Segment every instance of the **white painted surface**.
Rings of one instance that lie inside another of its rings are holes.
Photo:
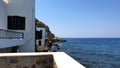
[[[8,7],[7,11],[8,15],[13,16],[20,16],[25,17],[26,21],[25,22],[25,30],[16,30],[19,32],[24,32],[24,34],[25,44],[22,46],[20,46],[20,51],[23,52],[34,52],[35,50],[35,0],[8,0],[8,5],[7,9]]]
[[[3,0],[4,2],[8,4],[8,0]]]
[[[57,53],[53,53],[54,57],[54,59],[58,68],[86,68],[84,66],[79,63],[71,57],[65,53],[63,52],[59,52]]]
[[[65,53],[63,52],[42,52],[38,53],[9,53],[5,54],[4,52],[4,54],[0,54],[0,58],[2,55],[2,57],[5,56],[33,56],[44,55],[48,55],[52,54],[54,58],[55,63],[56,61],[57,68],[86,68],[84,66],[79,63],[71,57]],[[46,58],[46,60],[47,60],[47,59]]]
[[[1,0],[0,1],[0,29],[7,29],[7,15],[4,8],[4,2]]]
[[[25,43],[23,46],[20,46],[20,51],[23,52],[34,52],[35,50],[35,0],[0,0],[0,29],[7,29],[7,16],[20,16],[25,17],[26,21],[25,22],[25,30],[17,30],[18,32],[22,32],[24,33],[24,37]],[[10,46],[16,41],[12,41],[11,44],[9,42]],[[6,42],[4,41],[6,45],[7,41]],[[0,43],[0,47],[2,48],[1,45]],[[0,42],[2,42],[1,39]]]
[[[0,48],[4,48],[16,46],[20,46],[24,44],[25,43],[24,39],[0,39]]]

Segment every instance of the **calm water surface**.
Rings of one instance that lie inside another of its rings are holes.
[[[63,43],[62,43],[60,51],[63,51],[70,55],[72,57],[79,62],[88,68],[120,68],[120,38],[64,38],[68,41]]]

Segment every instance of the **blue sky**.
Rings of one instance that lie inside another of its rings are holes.
[[[69,38],[69,37],[76,38],[106,38],[115,37],[116,38],[120,37],[120,0],[36,0],[36,18],[43,22],[49,26],[51,31],[58,37],[62,37]]]

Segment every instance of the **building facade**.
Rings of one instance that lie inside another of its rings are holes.
[[[16,48],[17,48],[17,51],[22,52],[35,52],[35,0],[0,0],[0,50],[6,52],[10,52]]]

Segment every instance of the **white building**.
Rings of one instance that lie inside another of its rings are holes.
[[[18,51],[23,52],[35,52],[35,0],[0,0],[0,52],[12,52],[16,51],[16,47]]]
[[[41,28],[37,27],[36,30],[36,36],[39,38],[36,38],[36,45],[39,46],[44,46],[45,44],[45,40],[47,39],[46,36],[46,32],[45,28]]]

